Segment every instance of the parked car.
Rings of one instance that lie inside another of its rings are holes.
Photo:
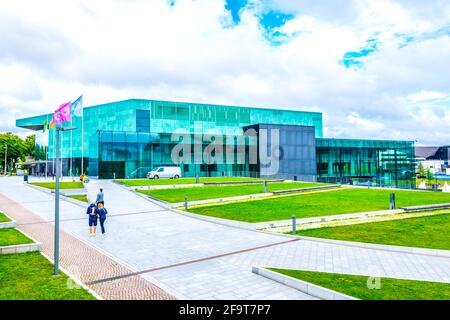
[[[147,175],[147,178],[151,179],[168,178],[172,178],[177,179],[181,177],[181,168],[179,167],[155,167],[157,168],[153,168]]]

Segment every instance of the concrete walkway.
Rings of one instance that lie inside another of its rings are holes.
[[[88,237],[86,216],[83,208],[68,202],[62,202],[62,229],[99,250],[130,270],[137,272],[144,278],[179,298],[202,299],[311,299],[313,298],[293,289],[251,273],[251,265],[293,268],[367,275],[375,273],[384,276],[435,281],[450,282],[450,259],[344,246],[303,240],[295,241],[285,237],[236,228],[193,218],[167,210],[109,181],[94,180],[85,186],[93,197],[101,186],[104,190],[106,207],[109,211],[106,236]],[[23,201],[22,205],[43,219],[49,220],[53,218],[54,197],[23,185],[19,178],[0,178],[0,193],[15,201]],[[92,283],[113,283],[136,276],[129,272],[115,272],[116,278],[106,276],[95,279]]]

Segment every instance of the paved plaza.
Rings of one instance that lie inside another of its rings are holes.
[[[61,201],[62,256],[61,265],[78,269],[80,279],[103,297],[109,299],[173,299],[314,299],[296,290],[252,273],[251,266],[257,265],[367,275],[375,273],[382,276],[446,282],[450,283],[450,259],[446,258],[351,247],[306,240],[297,240],[274,234],[269,234],[227,226],[194,218],[165,209],[107,180],[93,180],[86,185],[91,200],[101,186],[104,190],[106,206],[109,212],[106,226],[107,236],[98,235],[95,239],[88,237],[87,218],[83,207],[67,201]],[[52,251],[54,196],[24,185],[20,177],[0,178],[0,209],[17,220],[19,228],[29,233],[43,244],[44,252],[51,256]]]

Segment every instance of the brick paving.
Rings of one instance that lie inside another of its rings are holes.
[[[60,265],[65,268],[78,277],[80,281],[86,284],[102,278],[113,277],[119,275],[132,273],[133,271],[101,253],[97,250],[77,239],[66,232],[61,230],[60,235]],[[138,299],[143,300],[150,299],[167,300],[176,298],[137,274],[124,279],[119,279],[115,281],[89,284],[88,287],[105,299],[124,300]],[[38,241],[42,243],[43,251],[46,255],[53,259],[53,251],[54,245],[53,240],[54,226],[21,205],[0,194],[0,210],[4,212],[16,221],[18,229],[22,230]]]

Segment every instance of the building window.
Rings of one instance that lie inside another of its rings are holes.
[[[139,132],[150,132],[150,111],[148,110],[136,110],[136,131]]]
[[[328,163],[317,163],[317,172],[320,174],[328,174]]]

